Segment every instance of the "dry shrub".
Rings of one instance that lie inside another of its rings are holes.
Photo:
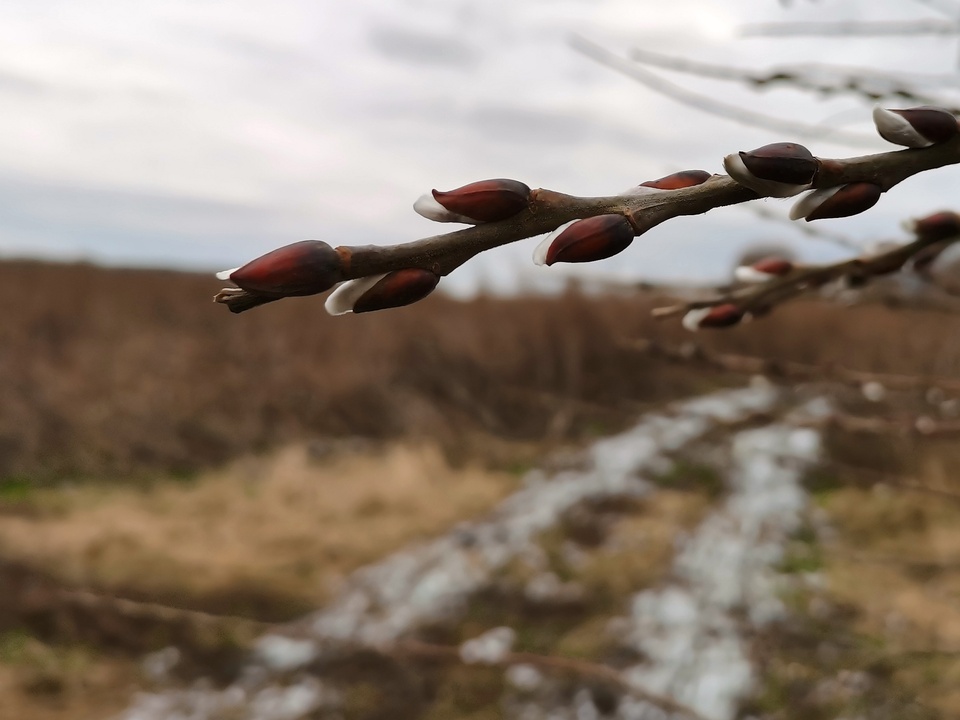
[[[317,436],[437,437],[452,454],[470,445],[470,432],[524,440],[563,439],[610,429],[648,403],[715,387],[718,378],[692,368],[665,365],[629,350],[628,341],[647,336],[678,343],[690,339],[674,321],[656,322],[648,316],[654,301],[649,295],[590,297],[571,292],[558,298],[479,299],[464,304],[438,295],[409,308],[346,318],[327,317],[318,298],[287,300],[234,318],[210,301],[219,284],[207,276],[161,271],[108,270],[91,266],[0,262],[0,301],[6,312],[0,331],[0,478],[46,479],[195,471],[243,454]],[[960,371],[960,342],[950,337],[951,316],[872,306],[849,309],[821,302],[797,302],[762,320],[730,331],[695,336],[716,349],[812,362],[836,362],[865,370],[949,374]]]

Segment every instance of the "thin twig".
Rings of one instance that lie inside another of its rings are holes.
[[[950,0],[914,0],[914,1],[926,6],[954,19],[960,18],[960,5]]]
[[[775,67],[767,70],[759,71],[711,63],[698,62],[636,48],[631,51],[631,59],[642,64],[701,77],[738,82],[753,88],[763,88],[776,85],[782,85],[824,94],[852,93],[873,101],[885,98],[896,98],[918,105],[949,106],[941,97],[920,92],[909,86],[914,83],[923,82],[929,85],[957,84],[958,80],[955,76],[918,76],[912,77],[856,68],[843,68],[834,66],[812,65]]]
[[[818,289],[831,282],[847,278],[863,283],[876,276],[888,274],[899,269],[915,255],[928,246],[943,242],[943,238],[920,237],[908,243],[877,254],[839,261],[835,263],[797,267],[787,274],[764,283],[737,288],[711,298],[696,300],[654,309],[652,313],[654,317],[665,318],[695,310],[725,305],[734,305],[745,314],[760,314],[768,312],[771,308],[809,290]]]
[[[746,109],[741,106],[722,102],[707,96],[684,89],[645,70],[637,64],[579,36],[572,36],[571,43],[575,49],[606,66],[628,76],[655,91],[678,102],[719,117],[750,126],[787,134],[800,138],[821,140],[843,145],[859,147],[877,147],[878,143],[874,136],[842,131],[831,125],[816,125],[785,120],[769,115]]]
[[[58,589],[55,594],[65,602],[85,607],[106,608],[120,616],[135,618],[145,618],[165,622],[187,621],[193,624],[205,626],[241,626],[256,630],[266,630],[274,624],[246,617],[215,614],[150,602],[117,597],[93,592],[88,590]]]
[[[915,390],[935,387],[947,390],[960,392],[960,379],[937,376],[911,375],[862,371],[848,368],[834,363],[814,364],[729,353],[713,353],[699,346],[688,344],[676,347],[649,340],[638,340],[625,344],[631,350],[677,362],[700,364],[731,372],[766,375],[799,381],[816,380],[838,381],[858,387],[866,383],[876,382],[891,390]]]
[[[604,681],[615,685],[623,692],[672,713],[679,713],[687,716],[693,720],[703,720],[703,716],[693,709],[669,697],[643,690],[627,682],[615,668],[578,659],[524,652],[511,652],[506,654],[494,665],[505,666],[520,664],[528,664],[548,671],[569,673],[581,677]],[[458,647],[408,640],[394,646],[395,651],[408,656],[462,663]]]
[[[788,36],[803,37],[815,36],[820,37],[849,37],[853,36],[870,37],[933,35],[960,35],[960,26],[955,22],[936,20],[918,20],[914,21],[855,21],[762,23],[743,25],[738,33],[745,37],[784,37]]]

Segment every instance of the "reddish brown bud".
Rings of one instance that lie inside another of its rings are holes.
[[[624,216],[616,214],[607,214],[576,221],[546,238],[537,248],[534,253],[534,263],[551,265],[557,262],[590,262],[610,257],[622,251],[632,243],[634,236],[634,228]]]
[[[804,146],[793,143],[776,143],[750,151],[727,155],[723,162],[725,169],[735,181],[762,196],[781,197],[789,197],[798,194],[809,187],[817,173],[819,162]]]
[[[703,328],[725,328],[739,324],[745,318],[745,313],[737,306],[731,303],[725,303],[716,306],[691,310],[684,316],[682,323],[685,328],[693,331]]]
[[[906,228],[916,235],[918,239],[933,241],[954,238],[960,235],[960,215],[950,211],[942,211],[905,223]]]
[[[858,214],[867,210],[877,203],[882,193],[882,189],[877,185],[870,183],[852,183],[835,188],[815,191],[797,203],[796,211],[806,210],[802,215],[806,221],[822,219],[846,217]],[[791,217],[795,216],[792,210]]]
[[[387,274],[357,299],[353,306],[353,313],[363,313],[408,305],[423,299],[435,289],[440,279],[438,275],[427,270],[412,268],[392,272]]]
[[[228,279],[247,292],[273,298],[311,295],[326,291],[340,280],[341,263],[339,254],[325,242],[309,240],[291,244],[272,251],[236,269],[217,274],[220,279]]]
[[[922,148],[949,140],[960,132],[956,117],[949,111],[943,108],[926,106],[897,110],[887,109],[878,107],[874,109],[873,118],[879,134],[890,142],[912,148]]]
[[[793,270],[794,265],[791,261],[781,258],[771,257],[762,259],[750,265],[737,267],[735,271],[735,277],[738,281],[748,283],[757,283],[766,282],[776,277],[784,276]]]
[[[640,187],[647,187],[665,190],[672,190],[696,186],[701,184],[712,177],[710,173],[700,170],[685,170],[668,175],[658,179],[641,183]]]
[[[774,182],[795,185],[806,185],[812,182],[818,168],[818,161],[806,147],[795,143],[775,143],[747,152],[739,152],[742,163],[750,173],[757,178]]]
[[[769,274],[779,276],[786,275],[793,269],[794,265],[790,260],[774,257],[766,258],[755,263],[752,266],[755,270]]]
[[[509,218],[526,208],[530,198],[530,188],[523,183],[508,179],[492,179],[469,184],[450,191],[433,190],[432,195],[425,195],[415,203],[414,208],[418,213],[430,219],[441,222],[464,222],[468,223],[493,222]]]

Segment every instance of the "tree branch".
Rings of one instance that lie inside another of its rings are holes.
[[[712,79],[737,82],[758,89],[776,85],[782,85],[823,94],[851,93],[872,101],[893,97],[917,105],[935,105],[949,107],[948,103],[938,96],[924,93],[916,89],[917,85],[935,86],[956,85],[958,80],[954,75],[912,75],[884,73],[869,69],[810,64],[799,66],[781,66],[759,71],[711,63],[698,62],[635,48],[631,52],[631,59],[635,62],[671,71]],[[951,112],[960,112],[957,108],[951,108]]]
[[[374,302],[368,298],[363,311],[416,301],[433,289],[438,278],[449,274],[482,251],[553,231],[574,220],[592,218],[601,220],[579,233],[578,242],[593,253],[556,254],[545,262],[584,262],[606,257],[625,248],[633,238],[675,217],[703,214],[718,207],[743,203],[768,195],[780,197],[803,191],[868,187],[875,198],[917,173],[960,162],[960,137],[954,117],[941,110],[921,110],[922,119],[950,123],[952,136],[925,147],[842,159],[816,159],[803,147],[788,143],[730,156],[724,161],[740,165],[737,179],[692,170],[608,197],[578,197],[544,189],[531,190],[517,181],[485,181],[447,193],[433,193],[449,202],[487,212],[492,202],[523,200],[519,210],[511,209],[509,216],[456,231],[392,246],[342,246],[335,249],[314,240],[282,248],[246,266],[221,274],[241,287],[226,288],[213,299],[238,312],[288,296],[316,294],[339,282],[363,278],[375,283],[388,273],[409,272],[399,285],[379,290]],[[808,286],[838,276],[858,266],[864,271],[877,271],[880,265],[902,255],[904,261],[921,245],[912,245],[889,256],[854,260],[841,267],[809,268],[789,282],[734,296],[752,310],[800,289],[799,279]],[[788,181],[762,182],[743,166],[741,158],[773,167],[774,174],[787,172]],[[810,175],[796,185],[797,164]],[[245,284],[239,279],[242,274],[257,276]],[[391,292],[402,297],[402,302],[382,295]],[[902,120],[910,130],[917,118]],[[453,214],[455,221],[470,220],[462,215]],[[721,301],[687,306],[708,307]],[[868,205],[844,214],[861,213]],[[824,216],[803,212],[808,219]],[[662,184],[679,176],[682,182]]]
[[[678,102],[716,116],[746,125],[784,133],[800,138],[824,140],[857,147],[876,147],[877,141],[870,135],[846,132],[829,125],[817,125],[784,120],[773,116],[746,109],[740,106],[727,103],[684,89],[645,70],[637,64],[605,49],[579,36],[571,38],[571,45],[578,51],[611,69],[621,73],[657,92]]]
[[[543,189],[533,191],[530,206],[513,218],[392,246],[349,246],[350,263],[343,279],[358,278],[408,267],[427,269],[446,276],[468,260],[483,251],[549,232],[572,220],[607,214],[620,214],[628,218],[639,235],[668,220],[682,216],[703,214],[713,209],[758,199],[759,194],[741,185],[727,175],[716,175],[697,186],[657,193],[598,197],[577,197]],[[821,160],[821,170],[811,187],[815,189],[828,188],[855,182],[866,182],[878,185],[885,191],[917,173],[960,162],[960,138],[944,144],[917,150],[903,150],[845,159]]]
[[[918,237],[914,241],[871,256],[863,256],[829,264],[796,267],[780,277],[776,277],[762,283],[738,288],[711,298],[686,302],[653,310],[654,317],[663,318],[721,306],[734,308],[738,316],[734,324],[749,315],[760,315],[770,311],[774,306],[808,291],[818,289],[833,281],[846,280],[854,284],[863,284],[873,277],[888,274],[902,268],[905,263],[925,248],[944,242],[942,237]]]

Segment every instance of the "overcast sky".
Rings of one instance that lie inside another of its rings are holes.
[[[943,18],[919,0],[797,0],[787,9],[774,0],[297,0],[214,2],[210,0],[86,0],[79,2],[0,0],[0,254],[206,270],[234,266],[277,246],[309,237],[337,244],[395,243],[431,234],[438,228],[410,209],[418,194],[490,177],[511,177],[536,186],[585,195],[609,194],[677,169],[698,168],[720,173],[723,154],[793,137],[743,126],[679,105],[571,49],[574,32],[624,56],[635,46],[694,59],[758,67],[805,61],[942,73],[956,70],[958,40],[940,37],[872,39],[770,39],[738,37],[737,28],[747,22],[787,20]],[[726,273],[739,246],[779,238],[802,238],[797,246],[810,258],[835,257],[837,250],[737,207],[668,223],[641,238],[624,256],[595,265],[597,271],[633,278],[703,279]],[[785,89],[756,94],[730,84],[660,73],[683,86],[787,119],[832,123],[869,135],[869,105],[850,96],[827,100]],[[950,168],[909,180],[863,217],[830,222],[829,228],[863,239],[900,236],[899,220],[951,205],[942,190],[960,177]],[[567,272],[531,266],[532,239],[475,260],[444,284],[464,292],[479,284],[501,286]],[[805,141],[817,155],[848,155],[884,149],[884,142],[854,148],[822,140]],[[765,206],[784,216],[790,202],[767,200]]]

